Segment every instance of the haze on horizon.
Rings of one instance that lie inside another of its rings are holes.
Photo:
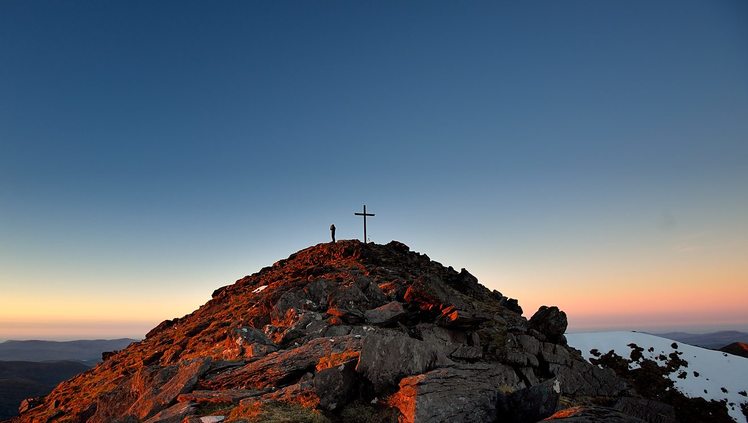
[[[470,270],[486,286],[518,299],[528,317],[542,304],[557,305],[569,314],[570,329],[748,330],[748,4],[741,1],[584,2],[268,2],[68,2],[8,0],[0,8],[0,339],[141,337],[160,321],[188,314],[207,301],[214,290],[309,245],[327,241],[329,224],[336,223],[338,239],[360,238],[361,222],[352,214],[364,204],[377,215],[369,223],[369,237],[376,243],[398,240],[446,265]]]

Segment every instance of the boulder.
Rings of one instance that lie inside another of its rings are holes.
[[[174,374],[167,382],[162,385],[151,380],[146,383],[141,395],[130,408],[127,414],[134,415],[141,419],[145,419],[162,410],[174,401],[181,394],[186,393],[192,390],[198,380],[210,366],[211,360],[208,358],[201,358],[185,362],[179,365]],[[162,378],[161,373],[157,377]]]
[[[565,364],[548,363],[548,369],[561,383],[562,394],[572,397],[616,397],[624,393],[628,390],[628,385],[621,379],[616,376],[613,370],[607,368],[603,369],[583,361],[572,360]]]
[[[649,423],[676,423],[677,421],[674,407],[670,405],[658,401],[641,398],[631,397],[621,397],[615,404],[613,408],[624,413],[641,419]]]
[[[406,377],[399,382],[399,390],[389,399],[389,404],[400,411],[400,422],[410,423],[429,422],[487,422],[496,420],[498,398],[501,392],[513,392],[524,387],[512,368],[504,365],[475,364],[436,369],[423,374]]]
[[[371,382],[376,392],[381,392],[391,386],[395,386],[402,377],[421,373],[434,368],[452,363],[438,348],[425,342],[409,337],[403,333],[392,331],[381,331],[366,336],[364,340],[356,370]]]
[[[168,408],[161,411],[152,417],[144,421],[144,423],[181,423],[186,417],[194,415],[196,408],[194,404],[189,402],[184,402],[182,403],[178,403]]]
[[[436,320],[437,324],[444,327],[452,328],[469,329],[477,327],[481,323],[489,320],[489,316],[482,313],[461,310],[453,306],[448,306],[441,311],[441,315]]]
[[[322,370],[315,374],[313,381],[314,389],[319,399],[319,408],[329,411],[332,411],[347,403],[356,393],[356,389],[357,375],[355,371],[357,360],[350,360],[342,364]]]
[[[542,305],[529,321],[530,328],[534,329],[546,336],[548,340],[555,342],[559,342],[563,339],[563,335],[567,329],[568,323],[567,317],[565,312],[561,311],[556,306],[548,307]]]
[[[522,315],[523,311],[522,307],[519,304],[517,299],[516,299],[504,297],[500,300],[500,304],[507,309],[519,315]]]
[[[261,390],[267,388],[276,388],[292,384],[310,370],[317,368],[321,363],[325,363],[322,368],[340,364],[334,360],[346,361],[358,356],[362,343],[361,338],[353,335],[313,339],[305,344],[292,349],[276,352],[238,368],[220,374],[204,382],[204,386],[212,390],[227,389],[250,389]]]
[[[368,310],[364,313],[367,322],[376,325],[387,326],[396,323],[398,319],[407,314],[401,303],[396,301],[393,301],[374,309]]]
[[[88,418],[84,420],[88,423],[108,423],[116,421],[120,419],[124,420],[128,415],[128,410],[138,397],[136,393],[131,388],[129,379],[120,383],[116,388],[111,391],[98,395],[94,404],[94,413]],[[133,421],[139,421],[133,416],[131,416]]]
[[[431,345],[440,349],[445,356],[456,359],[471,360],[475,360],[482,357],[482,349],[480,346],[480,339],[476,332],[469,332],[447,328],[428,323],[423,323],[416,326],[416,330],[419,338]]]
[[[473,309],[470,304],[464,299],[463,295],[440,279],[433,276],[420,276],[413,281],[405,292],[404,298],[407,303],[414,305],[424,311],[439,313],[446,307],[453,306],[461,310],[469,311]]]
[[[42,404],[43,397],[30,397],[32,398],[27,398],[21,401],[18,409],[19,413],[23,413]]]
[[[343,308],[332,307],[327,310],[327,314],[334,317],[338,319],[342,322],[349,324],[353,324],[360,323],[364,321],[364,313],[359,310],[355,309]]]
[[[498,421],[512,423],[537,422],[551,415],[556,411],[559,401],[561,391],[559,381],[552,379],[545,382],[509,393],[509,394],[499,396],[498,407]]]

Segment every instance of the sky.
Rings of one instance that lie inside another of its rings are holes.
[[[362,221],[353,214],[365,204],[372,213],[367,230],[371,242],[401,241],[445,265],[468,269],[485,285],[519,301],[528,317],[542,304],[557,305],[569,315],[570,330],[621,329],[748,330],[748,5],[743,1],[532,1],[528,2],[356,1],[4,1],[0,2],[0,339],[141,337],[160,321],[188,314],[210,299],[213,291],[301,249],[328,240],[330,223],[336,224],[338,239],[362,237]]]

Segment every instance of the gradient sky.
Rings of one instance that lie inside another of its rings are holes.
[[[327,241],[329,223],[336,223],[339,238],[361,237],[361,221],[352,214],[365,203],[376,215],[369,224],[370,240],[383,244],[395,238],[447,265],[470,270],[484,284],[520,301],[528,316],[542,304],[556,304],[569,313],[571,329],[748,329],[748,4],[744,1],[534,1],[530,2],[378,1],[215,2],[161,1],[4,1],[0,2],[0,339],[37,337],[55,339],[125,336],[139,337],[162,320],[187,314],[208,300],[212,291],[309,245]]]

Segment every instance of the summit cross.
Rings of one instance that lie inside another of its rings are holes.
[[[363,216],[363,220],[364,224],[363,226],[364,230],[364,235],[363,242],[367,244],[367,229],[366,220],[367,216],[375,216],[375,214],[366,212],[366,205],[363,205],[363,213],[355,212],[354,214],[358,216]]]

